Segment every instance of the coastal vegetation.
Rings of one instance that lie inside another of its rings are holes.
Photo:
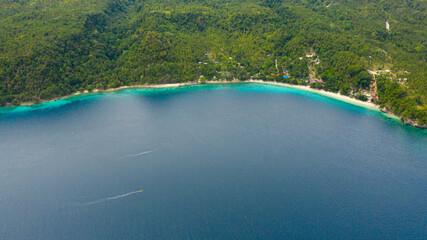
[[[426,2],[421,0],[398,1],[394,0],[353,1],[343,0],[200,0],[190,1],[168,0],[163,1],[145,0],[54,0],[40,1],[18,0],[0,0],[0,106],[46,100],[80,91],[112,88],[128,85],[149,83],[153,84],[224,79],[259,79],[305,85],[361,99],[375,101],[386,110],[402,117],[405,122],[420,126],[427,126],[427,47]]]

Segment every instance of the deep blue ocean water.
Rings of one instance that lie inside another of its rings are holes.
[[[386,118],[382,113],[295,89],[259,84],[237,84],[233,85],[210,85],[151,90],[137,89],[99,94],[91,94],[25,107],[0,109],[0,239],[268,239],[427,239],[427,131],[401,125],[398,121]]]

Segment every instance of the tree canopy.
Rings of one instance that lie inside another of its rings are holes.
[[[405,118],[410,118],[426,125],[427,78],[427,48],[426,1],[418,0],[363,1],[333,0],[191,0],[187,1],[173,0],[156,1],[152,0],[50,0],[40,1],[18,0],[0,0],[0,106],[28,101],[39,101],[53,98],[84,90],[103,89],[125,85],[148,83],[165,83],[194,81],[203,76],[205,80],[234,78],[245,80],[254,77],[266,80],[285,81],[297,84],[305,84],[304,80],[311,78],[322,79],[325,83],[312,85],[330,91],[346,93],[357,92],[370,87],[372,76],[367,70],[390,70],[378,84],[379,97],[382,105]]]

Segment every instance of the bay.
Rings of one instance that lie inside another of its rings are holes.
[[[382,113],[299,90],[269,85],[246,84],[204,85],[165,89],[132,89],[108,93],[83,95],[27,107],[0,109],[0,239],[423,239],[427,234],[427,131],[403,125],[398,121],[386,118]]]

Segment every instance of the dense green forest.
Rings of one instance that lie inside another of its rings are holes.
[[[78,91],[109,88],[132,84],[185,82],[198,80],[202,75],[204,79],[235,79],[245,80],[253,78],[286,82],[294,84],[309,84],[308,79],[321,79],[324,83],[312,83],[310,86],[365,99],[360,92],[370,91],[373,76],[366,70],[378,72],[376,86],[380,104],[395,113],[420,124],[427,124],[427,23],[426,0],[281,0],[161,0],[0,0],[0,106],[20,103],[29,101],[36,102],[66,95]]]

